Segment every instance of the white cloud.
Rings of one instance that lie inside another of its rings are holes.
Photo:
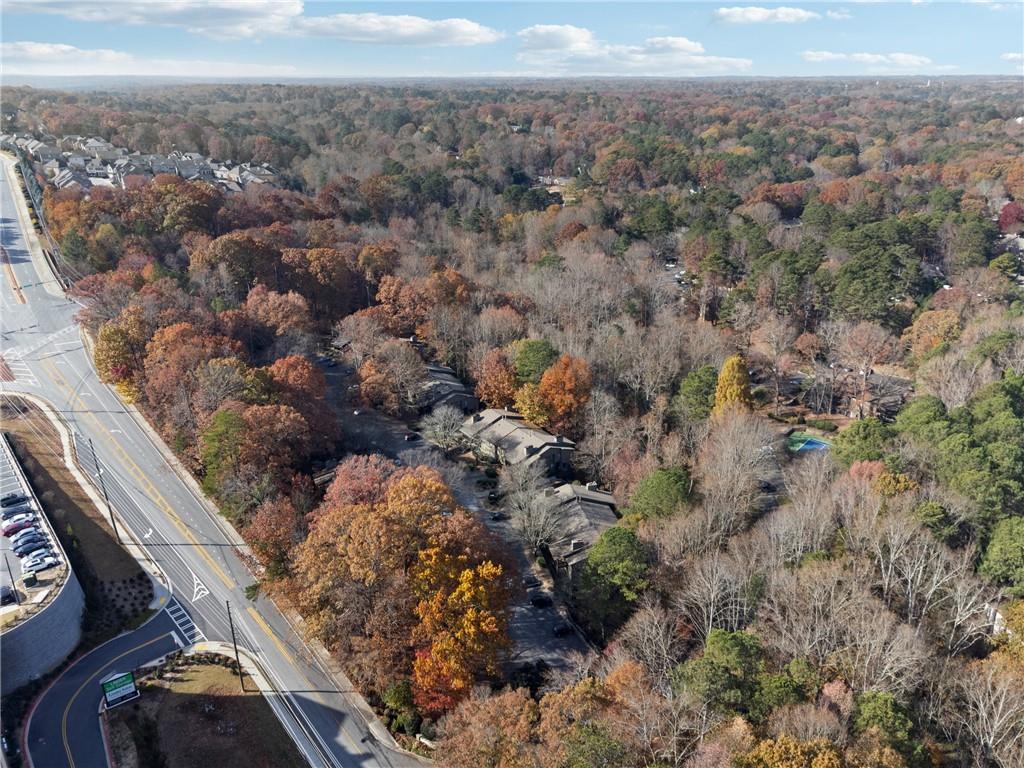
[[[319,36],[350,42],[407,45],[471,45],[495,42],[504,36],[500,32],[464,18],[430,19],[409,15],[391,15],[375,13],[343,13],[319,16],[305,14],[304,0],[107,0],[101,3],[96,0],[9,0],[4,4],[7,12],[56,14],[79,21],[138,26],[159,26],[181,28],[193,33],[217,39],[255,39],[277,36]]]
[[[740,7],[724,7],[716,10],[714,16],[720,20],[730,23],[737,24],[770,23],[799,23],[821,18],[821,14],[803,9],[783,6],[769,8],[754,6],[742,6]]]
[[[376,13],[360,13],[356,14],[337,14],[319,17],[303,16],[294,20],[293,31],[298,34],[327,37],[353,42],[388,44],[436,45],[472,45],[496,42],[504,36],[501,32],[466,19],[458,18],[432,20],[410,15],[384,15]]]
[[[802,53],[802,57],[809,62],[849,61],[866,64],[905,67],[922,67],[933,63],[928,57],[900,52],[884,54],[870,53],[839,53],[827,51],[815,51],[809,50]]]
[[[10,75],[53,76],[158,76],[217,78],[277,77],[294,77],[303,75],[296,67],[289,65],[265,65],[241,62],[177,59],[162,59],[139,57],[129,53],[108,49],[84,49],[64,44],[19,41],[0,44],[0,57],[5,72]]]
[[[571,25],[535,25],[518,31],[521,47],[516,59],[531,67],[531,72],[546,75],[582,75],[687,76],[703,74],[725,74],[746,71],[753,65],[750,59],[707,55],[702,44],[680,36],[651,37],[636,45],[614,44],[599,39],[588,29]]]
[[[845,9],[840,9],[836,10],[827,10],[826,15],[829,19],[836,20],[848,20],[852,18],[852,14]]]
[[[1024,53],[1011,52],[1007,53],[1001,54],[1000,59],[1011,62],[1024,62]]]
[[[58,60],[70,63],[75,62],[122,62],[130,60],[131,56],[126,53],[108,49],[82,49],[66,44],[21,41],[17,42],[0,43],[0,57],[5,63],[12,60],[52,62]]]

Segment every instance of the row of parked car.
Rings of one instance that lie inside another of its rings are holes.
[[[49,538],[39,520],[32,501],[28,496],[18,493],[11,493],[0,498],[0,533],[10,540],[11,550],[21,561],[22,574],[35,573],[49,569],[59,564],[60,560],[50,543]]]

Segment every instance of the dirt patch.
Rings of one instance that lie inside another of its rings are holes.
[[[153,598],[153,587],[149,577],[132,557],[115,539],[105,512],[98,509],[65,465],[60,437],[48,418],[33,405],[8,400],[0,409],[4,428],[28,478],[47,514],[85,593],[86,609],[83,629],[86,642],[98,642],[131,626],[143,616]]]
[[[304,768],[307,764],[252,681],[246,676],[246,693],[241,691],[233,660],[215,654],[204,654],[196,657],[172,659],[165,668],[140,680],[141,698],[116,708],[109,713],[110,742],[116,768],[193,768],[197,766],[216,766],[220,768]]]

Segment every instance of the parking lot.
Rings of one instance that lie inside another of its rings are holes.
[[[63,574],[64,558],[48,520],[42,512],[40,504],[26,478],[6,435],[1,435],[0,440],[0,497],[24,497],[15,504],[9,504],[5,511],[5,524],[16,518],[9,513],[16,508],[20,514],[27,513],[35,516],[34,523],[40,532],[39,539],[41,546],[51,546],[60,563],[57,567],[38,572],[36,586],[26,587],[22,581],[22,561],[14,551],[14,545],[10,536],[0,536],[0,586],[17,591],[10,596],[15,600],[0,608],[0,616],[4,625],[25,615],[31,614],[45,602],[54,585],[58,584]]]

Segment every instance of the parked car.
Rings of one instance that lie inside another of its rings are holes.
[[[573,633],[573,627],[566,622],[560,622],[553,627],[552,632],[554,636],[559,637],[567,636]]]
[[[31,558],[22,561],[21,566],[22,573],[35,573],[52,568],[59,564],[59,560],[55,556],[50,555],[37,558]]]
[[[0,507],[4,507],[4,508],[15,505],[28,500],[28,496],[21,493],[9,493],[0,498]]]
[[[4,522],[1,530],[4,537],[8,537],[12,534],[25,529],[34,525],[36,521],[35,514],[27,513],[12,518]]]
[[[23,540],[38,535],[44,535],[43,531],[37,525],[33,525],[10,536],[12,546],[15,546]]]
[[[509,516],[505,513],[501,511],[495,511],[490,514],[490,519],[493,521],[502,521],[508,519]]]
[[[538,592],[530,594],[530,603],[536,608],[547,608],[553,606],[553,599],[547,594]]]
[[[46,537],[41,534],[40,535],[29,537],[18,542],[12,546],[12,551],[16,556],[21,557],[35,549],[48,547],[48,541]]]
[[[0,605],[7,605],[15,602],[17,600],[13,589],[6,585],[4,585],[0,587]]]
[[[535,589],[541,587],[541,581],[534,576],[528,575],[523,578],[523,585],[528,589]]]
[[[34,511],[26,504],[19,504],[19,505],[7,507],[0,510],[0,519],[7,520],[18,515],[28,513]]]
[[[420,439],[420,436],[417,434],[412,432],[408,432],[404,434],[403,439],[407,442],[411,442]]]
[[[28,548],[28,550],[21,554],[15,553],[19,558],[25,561],[29,561],[39,559],[48,556],[54,556],[53,551],[45,543],[41,544],[37,544]]]
[[[497,491],[493,490],[487,494],[487,500],[490,502],[497,502],[501,497],[501,493]]]

